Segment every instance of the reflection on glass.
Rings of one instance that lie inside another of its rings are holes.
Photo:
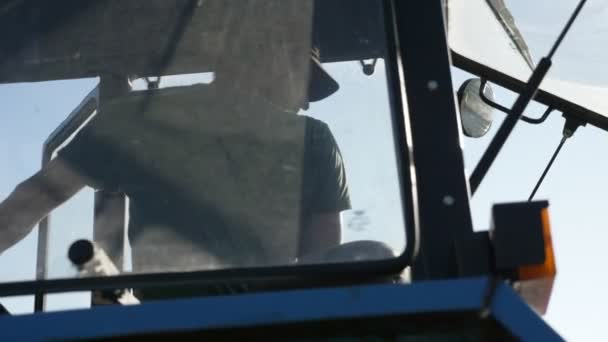
[[[137,25],[116,38],[114,52],[141,56],[141,64],[109,53],[106,38],[115,35],[114,28],[99,26],[99,40],[83,45],[77,59],[73,54],[61,59],[37,59],[38,73],[31,72],[17,55],[11,56],[16,66],[12,72],[0,73],[0,82],[9,83],[27,80],[47,81],[60,78],[79,78],[60,82],[25,83],[18,88],[0,84],[0,95],[15,114],[3,116],[3,125],[14,132],[4,135],[2,158],[16,167],[2,178],[2,193],[0,250],[19,250],[19,242],[40,219],[51,213],[48,238],[44,247],[46,277],[74,277],[79,274],[67,257],[68,247],[77,239],[94,240],[121,271],[142,273],[184,271],[384,259],[399,255],[405,247],[404,218],[393,124],[387,89],[384,28],[380,2],[359,2],[348,9],[356,20],[371,7],[378,14],[374,26],[365,21],[362,31],[343,24],[341,31],[318,24],[318,18],[335,18],[331,5],[316,8],[314,1],[202,1],[194,8],[168,4],[152,9],[173,11],[160,23],[144,16],[133,19]],[[58,54],[62,47],[67,51],[93,26],[81,23],[98,20],[94,6],[112,6],[103,2],[81,10],[76,20],[50,28],[36,51],[20,50],[22,54]],[[159,25],[175,28],[173,37],[160,32],[157,42],[146,36],[135,45],[124,43],[137,32],[156,30]],[[0,262],[35,263],[35,249],[30,245],[17,256],[2,255]],[[38,171],[41,145],[54,130],[52,158]],[[95,110],[69,115],[93,88]],[[60,34],[74,39],[55,49],[48,49]],[[374,70],[362,70],[360,60],[374,59]],[[9,161],[17,148],[23,148],[21,160]],[[120,3],[130,11],[130,2]]]
[[[543,1],[526,2],[503,0],[449,0],[449,42],[452,50],[468,58],[521,81],[527,81],[531,74],[533,65],[542,57],[547,55],[579,2],[575,0]],[[551,69],[541,85],[541,89],[602,115],[608,117],[608,74],[600,71],[605,68],[608,52],[600,42],[605,41],[608,36],[607,25],[605,20],[608,9],[604,1],[594,0],[586,2],[553,58]]]

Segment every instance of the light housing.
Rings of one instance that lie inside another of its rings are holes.
[[[557,272],[551,234],[547,201],[499,204],[493,207],[493,222],[490,234],[494,252],[496,272],[514,281],[514,287],[526,302],[540,314],[544,314],[548,306],[555,277]]]

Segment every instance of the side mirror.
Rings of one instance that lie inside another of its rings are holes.
[[[470,79],[464,82],[459,89],[457,94],[459,104],[461,121],[464,134],[469,137],[478,138],[484,136],[490,129],[493,119],[493,108],[486,103],[480,96],[481,79]],[[484,84],[483,95],[492,102],[494,101],[493,91],[488,84]]]

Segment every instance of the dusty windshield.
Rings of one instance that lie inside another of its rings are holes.
[[[532,66],[547,54],[579,2],[578,0],[541,1],[493,0],[476,0],[470,1],[452,0],[448,2],[449,32],[450,47],[456,52],[477,62],[525,82],[531,74]],[[608,73],[602,71],[608,54],[603,43],[608,36],[608,25],[605,20],[608,10],[608,5],[605,1],[591,0],[586,3],[553,59],[553,65],[547,77],[541,85],[542,89],[601,115],[608,116]]]
[[[213,1],[96,1],[51,5],[44,2],[15,3],[1,11],[2,43],[0,50],[0,97],[2,101],[0,195],[0,282],[83,276],[67,255],[74,241],[87,239],[103,250],[119,272],[149,273],[385,259],[400,255],[406,246],[403,192],[399,172],[402,153],[397,151],[395,114],[391,110],[387,81],[386,36],[381,1],[349,1],[346,7],[339,1]]]

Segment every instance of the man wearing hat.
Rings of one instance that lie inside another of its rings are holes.
[[[297,114],[299,110],[308,108],[308,102],[321,100],[337,90],[339,85],[321,67],[317,50],[310,54],[310,16],[302,13],[311,6],[278,5],[270,13],[257,6],[254,11],[247,7],[257,1],[242,2],[241,11],[227,11],[226,21],[233,29],[223,31],[221,52],[215,67],[215,80],[210,84],[132,92],[106,101],[100,111],[46,167],[16,187],[14,192],[0,205],[0,253],[19,241],[45,216],[85,186],[124,193],[129,197],[129,239],[132,249],[133,272],[160,272],[242,267],[253,267],[289,264],[300,256],[325,250],[340,243],[340,211],[351,208],[343,161],[338,147],[328,126],[320,121]]]

